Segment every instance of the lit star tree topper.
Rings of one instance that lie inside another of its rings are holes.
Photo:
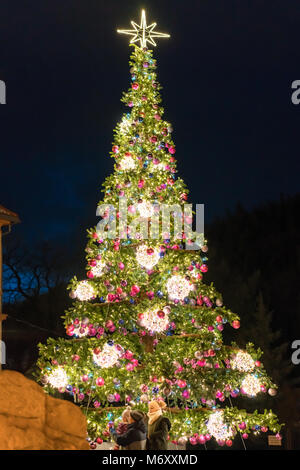
[[[135,43],[139,41],[141,48],[147,47],[147,42],[156,47],[156,43],[153,38],[169,38],[171,35],[167,34],[154,31],[156,24],[155,22],[148,26],[147,26],[145,9],[141,11],[141,21],[140,25],[139,25],[133,21],[131,21],[133,28],[132,30],[122,30],[118,29],[116,32],[132,36],[130,43]]]

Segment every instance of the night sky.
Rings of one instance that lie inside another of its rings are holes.
[[[0,79],[7,83],[7,104],[0,107],[1,135],[1,180],[0,203],[19,214],[23,224],[13,229],[30,241],[72,237],[74,233],[85,233],[86,228],[97,223],[95,212],[103,179],[113,171],[113,160],[109,157],[114,127],[126,109],[119,99],[130,83],[128,37],[116,34],[116,28],[128,28],[131,20],[139,21],[141,8],[146,8],[148,20],[158,22],[158,31],[171,33],[171,39],[160,39],[155,52],[158,63],[158,78],[161,84],[165,117],[173,126],[180,175],[189,186],[193,203],[204,203],[208,221],[234,208],[239,200],[247,209],[266,201],[279,199],[281,193],[292,195],[299,191],[299,145],[300,107],[291,103],[291,83],[300,78],[300,10],[298,1],[218,0],[105,1],[101,0],[3,0],[0,5]]]

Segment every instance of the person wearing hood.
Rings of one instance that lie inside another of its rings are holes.
[[[148,433],[147,450],[167,450],[168,446],[167,442],[169,430],[171,429],[171,423],[169,419],[163,415],[163,411],[167,406],[165,402],[161,400],[159,401],[155,400],[148,403],[149,410],[148,415]]]
[[[144,421],[145,415],[141,412],[137,410],[132,410],[134,411],[130,411],[126,433],[125,431],[123,434],[118,434],[114,427],[110,427],[110,432],[112,436],[116,443],[124,449],[129,450],[146,450],[146,441],[147,437],[146,426]]]

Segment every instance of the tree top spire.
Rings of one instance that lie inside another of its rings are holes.
[[[146,14],[145,10],[141,10],[141,20],[140,25],[131,20],[131,24],[134,29],[128,30],[122,30],[118,29],[117,32],[131,36],[130,43],[140,42],[141,48],[147,47],[147,43],[149,43],[156,47],[156,43],[153,38],[161,38],[159,37],[169,38],[171,35],[167,34],[154,31],[157,24],[155,22],[147,26],[146,18]]]

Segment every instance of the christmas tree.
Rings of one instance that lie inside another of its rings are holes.
[[[268,392],[275,395],[276,391],[260,360],[262,352],[250,344],[243,351],[235,344],[223,345],[222,330],[226,327],[240,328],[239,317],[223,306],[222,298],[213,285],[203,283],[203,275],[207,270],[207,246],[205,240],[186,228],[179,230],[179,223],[186,222],[191,227],[191,215],[186,213],[188,191],[182,179],[176,177],[176,150],[172,137],[172,126],[164,119],[156,73],[156,62],[147,44],[155,45],[154,38],[168,36],[155,31],[155,23],[147,27],[144,11],[140,25],[132,22],[133,30],[119,31],[130,35],[133,51],[130,60],[131,86],[121,99],[129,108],[116,128],[111,155],[115,160],[114,171],[104,182],[104,197],[99,204],[98,213],[102,216],[101,223],[88,231],[87,256],[87,280],[72,279],[69,286],[74,303],[64,316],[67,338],[49,339],[46,345],[41,345],[38,365],[41,370],[40,379],[47,392],[66,394],[82,407],[87,416],[90,440],[109,440],[108,423],[119,421],[124,407],[129,404],[146,412],[149,400],[164,399],[168,405],[167,412],[172,423],[169,439],[183,446],[189,438],[191,444],[204,443],[213,437],[221,445],[231,445],[233,437],[240,432],[245,440],[250,433],[271,431],[278,434],[281,427],[272,411],[248,413],[233,406],[232,399],[241,395],[251,397]],[[161,206],[173,208],[169,231],[164,231],[168,218]]]

